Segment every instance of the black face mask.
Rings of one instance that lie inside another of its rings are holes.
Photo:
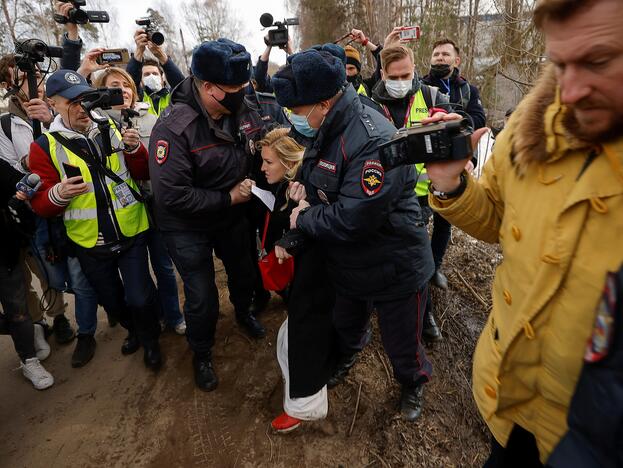
[[[243,88],[236,92],[231,93],[223,90],[217,85],[218,88],[226,94],[222,100],[217,100],[220,104],[232,114],[235,114],[239,110],[243,103],[246,92],[246,88]]]
[[[430,70],[430,74],[433,78],[442,79],[449,75],[452,71],[450,65],[444,63],[442,64],[437,64],[431,65]]]
[[[359,80],[359,75],[357,74],[358,75],[348,76],[346,78],[349,83],[353,83],[353,84],[358,82]]]

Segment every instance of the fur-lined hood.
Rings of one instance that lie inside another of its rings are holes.
[[[593,146],[590,142],[582,141],[576,134],[577,122],[572,112],[568,112],[565,106],[561,104],[559,88],[557,82],[554,65],[549,64],[544,69],[534,88],[524,99],[513,114],[509,123],[513,128],[512,136],[512,152],[514,161],[522,173],[528,165],[534,162],[539,163],[557,159],[563,156],[566,150]]]

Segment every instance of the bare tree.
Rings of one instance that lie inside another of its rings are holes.
[[[196,39],[199,42],[214,40],[223,37],[236,41],[240,41],[243,36],[243,30],[241,21],[228,4],[223,0],[192,0],[185,5],[183,9],[185,19]]]

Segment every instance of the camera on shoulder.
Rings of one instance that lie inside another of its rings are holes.
[[[390,141],[379,146],[379,158],[385,170],[391,169],[401,165],[457,160],[463,160],[473,156],[471,137],[473,130],[468,119],[462,119],[454,121],[441,122],[425,125],[415,125],[409,128],[400,129]]]
[[[54,19],[57,23],[64,24],[68,23],[79,24],[86,24],[90,22],[95,23],[108,23],[110,20],[108,13],[105,11],[95,11],[93,10],[87,11],[80,8],[86,6],[86,0],[59,0],[63,3],[70,3],[74,6],[68,13],[67,17],[61,14],[55,13],[54,15]]]
[[[283,19],[283,22],[279,21],[275,22],[273,16],[269,13],[265,13],[261,15],[260,20],[261,25],[265,28],[275,27],[272,29],[268,30],[268,38],[267,45],[270,46],[283,47],[287,46],[289,37],[288,26],[299,25],[299,19],[296,17]]]

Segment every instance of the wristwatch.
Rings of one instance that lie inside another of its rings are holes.
[[[466,188],[467,184],[467,177],[464,171],[460,176],[460,183],[458,187],[452,191],[446,192],[439,191],[434,188],[433,183],[429,184],[429,191],[437,198],[441,200],[446,200],[458,197],[463,194]]]

